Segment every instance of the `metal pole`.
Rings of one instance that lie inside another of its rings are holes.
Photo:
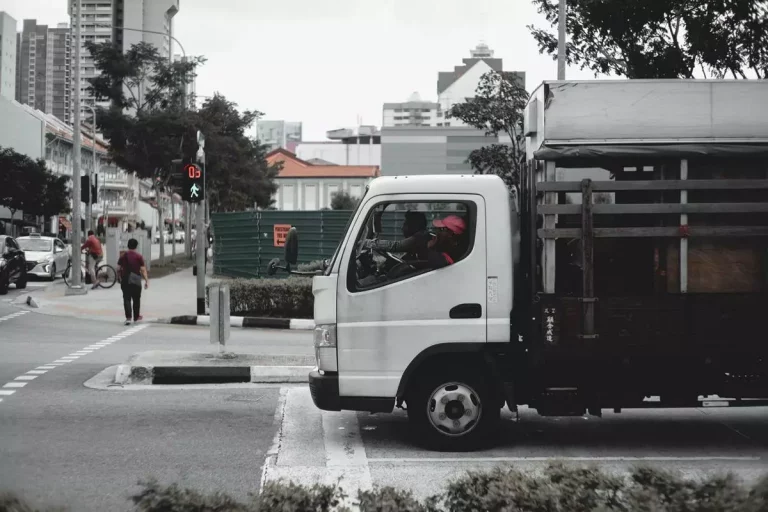
[[[65,293],[69,295],[75,294],[79,295],[86,294],[88,290],[81,284],[81,271],[82,263],[80,246],[82,242],[81,237],[81,196],[80,186],[81,142],[80,138],[81,80],[80,70],[81,58],[81,0],[75,0],[75,30],[74,53],[74,80],[75,84],[74,89],[73,172],[73,207],[72,268],[74,269],[72,277],[72,286],[67,288]]]
[[[197,273],[197,315],[205,315],[205,276],[206,242],[204,222],[205,220],[205,198],[198,203],[196,211],[197,239],[196,257]]]
[[[170,194],[171,202],[171,231],[172,247],[171,262],[175,259],[176,252],[175,248],[176,244],[176,231],[175,206],[174,193],[172,190]]]
[[[93,229],[92,220],[93,215],[92,212],[93,208],[92,201],[92,188],[94,177],[94,175],[98,175],[98,158],[96,152],[96,113],[95,108],[91,105],[85,105],[85,107],[91,110],[93,118],[92,123],[92,149],[93,165],[88,170],[88,183],[89,189],[87,195],[88,200],[86,203],[86,216],[85,225],[86,231]]]
[[[566,0],[560,0],[559,5],[558,42],[558,80],[565,80],[566,68]]]
[[[184,213],[185,235],[185,255],[187,259],[191,259],[192,250],[191,233],[191,223],[192,219],[191,210],[191,203],[185,201],[184,206]]]

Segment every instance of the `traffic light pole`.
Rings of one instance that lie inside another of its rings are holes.
[[[197,315],[205,315],[205,286],[206,268],[207,236],[205,230],[205,199],[197,203],[196,214],[196,228],[197,232],[196,239],[197,290]]]

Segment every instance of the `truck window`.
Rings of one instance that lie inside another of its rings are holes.
[[[350,291],[362,291],[384,286],[459,263],[471,253],[474,238],[476,218],[476,208],[472,202],[442,202],[427,201],[415,203],[383,203],[376,206],[370,211],[356,240],[355,251],[350,263],[355,269],[349,273],[348,286]]]

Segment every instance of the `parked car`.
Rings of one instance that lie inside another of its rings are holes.
[[[53,281],[58,274],[63,275],[71,258],[71,254],[62,241],[55,237],[41,236],[39,233],[17,238],[18,244],[25,254],[27,274],[45,278]]]
[[[11,283],[15,284],[17,289],[24,289],[27,283],[26,262],[25,255],[14,238],[7,236],[0,236],[0,295],[6,294]]]

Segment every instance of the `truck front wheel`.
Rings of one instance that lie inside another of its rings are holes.
[[[500,420],[500,410],[488,384],[483,377],[469,373],[445,371],[426,375],[416,383],[406,399],[409,421],[419,441],[428,448],[443,451],[461,451],[477,449],[491,440]]]

